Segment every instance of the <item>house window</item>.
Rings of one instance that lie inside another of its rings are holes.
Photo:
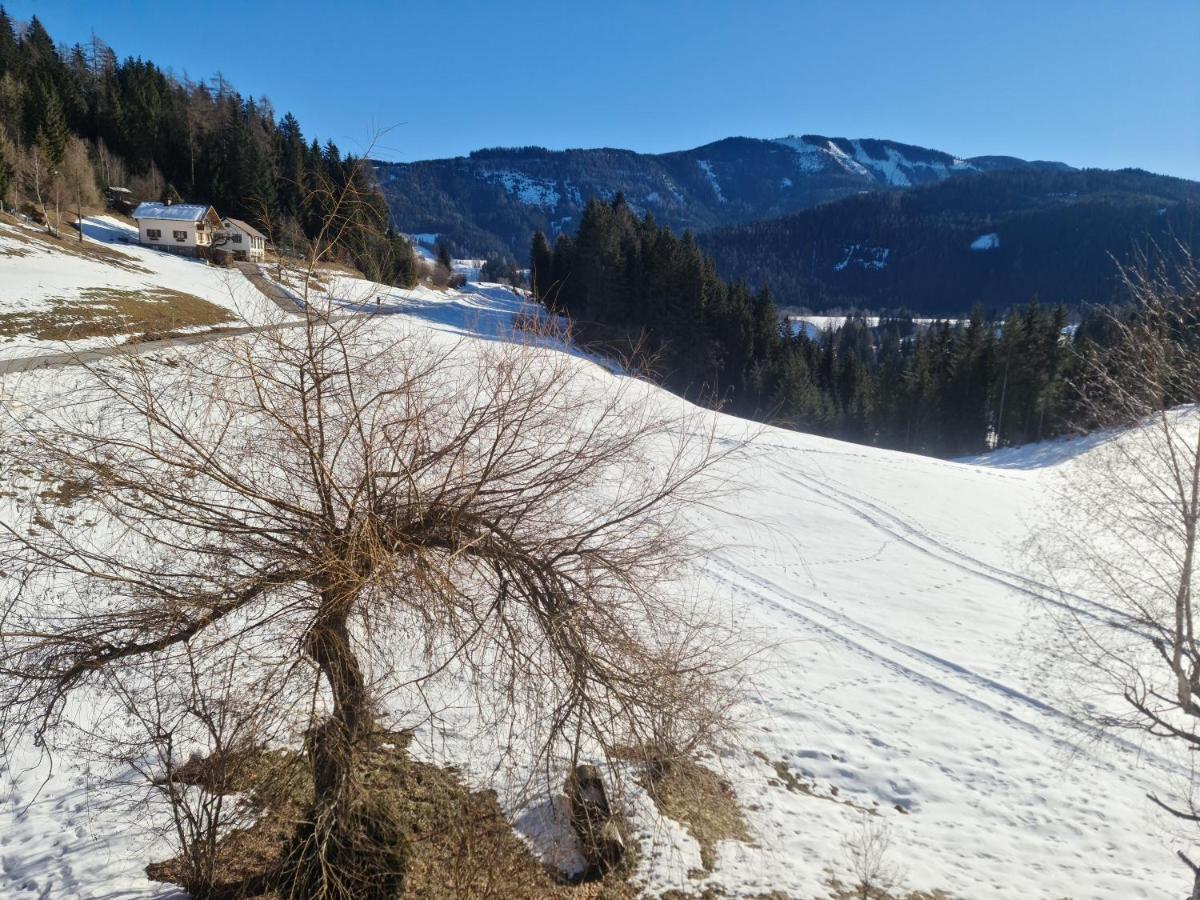
[[[147,229],[147,238],[150,240],[157,240],[161,238],[161,229]]]
[[[187,232],[180,230],[176,230],[172,232],[175,240],[181,242],[187,240]]]
[[[232,242],[236,244],[242,243],[242,235],[237,233],[232,235]]]

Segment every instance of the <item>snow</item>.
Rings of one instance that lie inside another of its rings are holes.
[[[826,142],[826,150],[834,161],[844,169],[855,174],[868,174],[867,168],[844,152],[834,141],[831,140]]]
[[[778,141],[790,147],[796,152],[796,164],[798,169],[803,172],[818,172],[824,170],[830,154],[820,148],[797,138],[793,139],[782,139]]]
[[[698,849],[679,824],[660,818],[644,795],[634,790],[627,803],[639,833],[649,836],[637,878],[653,893],[672,888],[747,897],[777,891],[790,898],[823,896],[827,867],[845,876],[843,841],[858,829],[864,807],[892,832],[892,862],[905,869],[908,888],[975,898],[1157,898],[1184,894],[1186,876],[1172,854],[1179,843],[1144,794],[1184,767],[1161,741],[1137,747],[1120,740],[1085,741],[1045,672],[1050,657],[1040,605],[1049,590],[1028,575],[1019,551],[1056,476],[1086,460],[1095,440],[1036,445],[965,462],[951,462],[859,446],[711,414],[721,445],[741,447],[741,456],[713,475],[734,491],[729,503],[693,510],[696,527],[715,538],[696,589],[770,644],[742,713],[742,736],[705,762],[730,781],[756,840],[719,844],[715,871],[692,879]],[[133,811],[104,794],[84,790],[101,776],[84,756],[59,758],[52,774],[32,748],[9,760],[0,785],[0,896],[22,898],[166,897],[170,891],[146,882],[142,869],[158,852],[143,830],[156,811]],[[499,286],[471,285],[466,291],[400,290],[345,276],[330,276],[326,293],[344,308],[380,312],[377,327],[417,334],[430,345],[465,353],[506,335],[523,297]],[[499,739],[489,723],[457,720],[442,741],[421,735],[414,746],[429,758],[459,764],[474,782],[493,784],[516,826],[547,858],[565,856],[560,802],[523,803],[494,762]],[[0,378],[0,396],[30,404],[71,391],[71,370]],[[596,392],[612,390],[616,377],[578,356]],[[642,384],[634,399],[680,409],[684,401]],[[792,792],[778,780],[774,762],[811,787],[809,792]],[[203,291],[206,267],[191,265],[192,293]],[[167,266],[160,277],[183,277]]]
[[[524,205],[552,209],[558,205],[560,197],[553,181],[534,178],[524,173],[513,170],[483,170],[480,174],[485,181],[501,184],[507,193],[514,196]]]
[[[845,270],[851,264],[856,265],[865,270],[879,271],[885,268],[890,254],[890,248],[876,247],[863,244],[852,244],[843,248],[844,256],[840,262],[834,264],[834,270],[840,272]]]
[[[203,219],[210,207],[206,205],[182,204],[169,205],[155,202],[141,202],[133,212],[132,219],[147,219],[167,221],[177,221],[196,222]]]
[[[987,233],[976,238],[970,245],[970,249],[974,251],[986,251],[996,249],[1000,246],[1000,239],[997,233]]]
[[[713,170],[711,162],[707,160],[698,160],[698,166],[705,175],[711,186],[717,201],[724,204],[727,200],[723,193],[719,182]]]
[[[824,331],[840,329],[851,317],[844,315],[802,315],[800,316],[789,316],[788,320],[793,334],[805,333],[810,339],[817,339]],[[926,329],[936,322],[947,321],[953,324],[959,320],[950,319],[915,318],[911,321],[917,329]],[[873,328],[878,327],[881,318],[877,316],[861,316],[867,326]]]
[[[881,145],[885,156],[882,160],[871,156],[862,145],[861,139],[849,140],[854,155],[847,154],[834,140],[827,140],[822,144],[815,144],[796,136],[789,136],[773,141],[795,151],[797,155],[797,166],[801,171],[810,172],[823,171],[829,162],[853,174],[868,175],[892,187],[908,187],[912,185],[911,174],[918,169],[925,169],[941,181],[953,172],[972,171],[975,167],[962,159],[954,158],[948,167],[945,163],[910,159],[893,146]]]
[[[134,291],[158,288],[191,294],[230,311],[235,318],[250,324],[264,324],[276,318],[274,306],[238,270],[215,267],[197,259],[162,252],[137,245],[137,231],[116,218],[99,216],[84,219],[84,245],[103,245],[117,254],[110,258],[76,253],[76,235],[64,233],[60,250],[53,241],[28,240],[29,230],[0,222],[0,315],[8,313],[46,312],[61,301],[86,302],[88,292],[107,290]],[[15,337],[0,337],[0,359],[61,350],[68,346],[65,342],[44,340],[24,335]],[[69,341],[69,348],[77,350],[111,341],[107,337]]]

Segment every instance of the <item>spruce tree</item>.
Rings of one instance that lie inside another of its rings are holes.
[[[534,234],[531,244],[530,259],[530,279],[531,289],[534,298],[548,305],[552,305],[552,299],[549,295],[552,289],[554,261],[551,249],[544,233],[538,229]]]
[[[0,5],[0,78],[16,67],[18,48],[12,20],[2,5]]]
[[[38,144],[51,166],[56,169],[61,166],[69,133],[61,102],[55,92],[47,90],[44,95],[43,115],[38,134]]]
[[[412,246],[406,237],[396,233],[389,228],[389,246],[392,270],[391,274],[392,284],[404,288],[413,288],[419,280],[419,267],[416,254]]]

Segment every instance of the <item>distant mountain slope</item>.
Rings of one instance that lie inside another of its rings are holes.
[[[781,216],[866,191],[886,190],[940,182],[954,175],[993,170],[1071,170],[1064,163],[1028,162],[1011,157],[990,156],[964,160],[943,152],[885,140],[832,138],[808,134],[773,140],[730,138],[690,150],[654,155],[616,149],[551,151],[538,147],[480,150],[467,157],[410,163],[374,163],[397,230],[413,233],[438,233],[462,256],[507,252],[523,260],[532,231],[539,228],[552,236],[575,228],[588,198],[609,198],[622,191],[634,211],[649,212],[671,229],[699,231]]]
[[[904,191],[855,196],[781,218],[720,229],[699,236],[703,248],[714,257],[722,276],[770,286],[778,304],[805,306],[816,312],[834,307],[905,308],[925,315],[960,314],[977,302],[993,308],[1024,302],[1036,295],[1045,303],[1107,302],[1121,296],[1116,261],[1129,261],[1135,248],[1153,242],[1164,248],[1179,240],[1200,252],[1200,183],[1134,170],[1068,170],[1044,166],[994,169],[976,159],[981,172]]]

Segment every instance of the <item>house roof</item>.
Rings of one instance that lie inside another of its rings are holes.
[[[132,214],[132,218],[171,221],[180,221],[197,222],[203,220],[211,207],[207,205],[175,204],[169,206],[161,203],[153,202],[141,202]]]
[[[228,217],[224,221],[227,226],[231,224],[240,230],[253,237],[257,237],[265,241],[267,237],[252,226],[245,222],[236,218]]]

